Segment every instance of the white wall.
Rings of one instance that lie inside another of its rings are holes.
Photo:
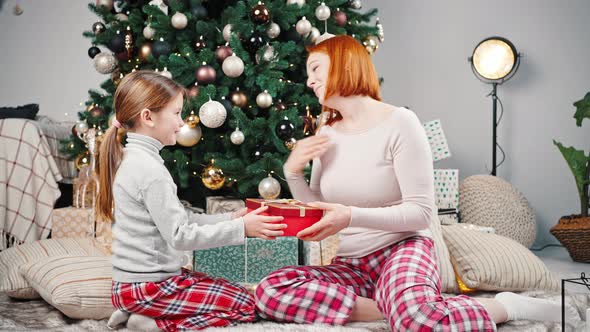
[[[575,126],[573,101],[581,99],[590,89],[590,19],[590,2],[585,0],[567,1],[540,0],[512,1],[507,0],[487,1],[454,0],[444,1],[417,1],[403,0],[387,1],[363,0],[364,8],[379,7],[379,15],[384,26],[386,42],[381,45],[374,58],[379,74],[385,79],[383,94],[386,101],[400,106],[409,105],[423,121],[440,118],[451,148],[452,158],[436,163],[435,168],[460,168],[461,178],[476,174],[487,174],[491,168],[492,100],[487,96],[492,86],[479,82],[472,73],[467,59],[478,42],[487,37],[497,35],[508,38],[524,56],[519,70],[511,80],[499,87],[498,94],[504,103],[505,113],[498,130],[498,140],[506,152],[506,161],[498,170],[498,175],[512,183],[528,198],[537,216],[538,234],[536,245],[558,242],[548,231],[561,216],[579,212],[579,202],[573,177],[565,161],[552,142],[553,138],[588,152],[590,145],[590,121],[586,120],[581,128]]]
[[[364,9],[378,7],[387,38],[374,57],[378,71],[385,80],[383,88],[384,99],[393,104],[411,107],[423,121],[441,118],[454,157],[436,164],[437,168],[459,168],[462,178],[470,175],[488,173],[491,163],[491,100],[485,97],[492,87],[478,81],[471,72],[467,58],[480,40],[491,35],[501,35],[511,40],[524,56],[520,69],[510,81],[499,87],[498,92],[504,103],[505,113],[499,129],[499,141],[506,151],[506,161],[498,170],[498,174],[512,183],[529,199],[537,215],[539,230],[537,245],[557,241],[547,232],[561,216],[578,211],[579,206],[574,180],[564,160],[552,143],[553,138],[587,151],[590,147],[590,124],[587,120],[581,128],[575,127],[573,102],[583,97],[590,87],[589,1],[579,0],[563,2],[550,0],[496,1],[491,2],[460,0],[438,1],[393,0],[387,1],[363,0]],[[97,88],[106,77],[97,73],[86,53],[90,45],[89,40],[81,36],[98,18],[87,9],[87,1],[62,0],[50,1],[18,0],[25,12],[19,17],[11,13],[16,0],[6,0],[0,15],[0,82],[0,105],[5,106],[36,102],[40,104],[42,114],[61,119],[66,111],[72,114],[81,109],[80,102],[86,101],[88,88]]]

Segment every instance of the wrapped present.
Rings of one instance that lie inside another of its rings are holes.
[[[254,210],[264,205],[269,207],[265,214],[276,216],[283,216],[284,220],[280,222],[287,224],[287,228],[283,230],[285,236],[295,236],[300,231],[312,225],[321,219],[323,215],[323,210],[321,209],[312,207],[293,199],[279,199],[275,200],[255,199],[246,199],[246,206],[249,211]]]
[[[338,234],[334,234],[321,241],[302,241],[302,248],[301,252],[302,254],[301,261],[303,265],[311,265],[316,266],[329,265],[334,257],[335,257],[338,250],[340,240]]]
[[[108,254],[112,254],[112,243],[113,239],[112,232],[112,221],[104,218],[99,217],[96,221],[96,238],[97,242],[101,244],[105,249]]]
[[[97,194],[95,191],[96,186],[95,182],[91,181],[83,181],[78,178],[74,178],[73,183],[72,192],[73,190],[73,199],[72,203],[73,207],[78,208],[90,208],[94,205],[94,200],[97,199]]]
[[[66,238],[89,237],[93,237],[95,233],[93,210],[89,208],[84,208],[66,207],[64,208],[54,209],[52,213],[52,238]]]
[[[245,206],[244,201],[240,199],[220,196],[211,196],[206,198],[206,214],[218,214],[222,213],[233,212],[242,208]]]
[[[194,269],[201,272],[214,276],[221,277],[228,280],[247,284],[256,283],[273,271],[286,266],[298,265],[299,242],[297,238],[289,237],[280,237],[275,240],[264,240],[256,238],[247,238],[245,245],[233,246],[228,246],[203,250],[198,250],[194,252]]]
[[[430,144],[432,152],[434,162],[445,159],[451,156],[451,155],[444,132],[443,132],[440,120],[434,120],[422,124],[426,132],[428,140]]]
[[[434,169],[435,202],[439,211],[439,216],[442,224],[458,223],[459,210],[458,212],[459,202],[459,169]]]

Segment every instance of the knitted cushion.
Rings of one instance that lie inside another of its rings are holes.
[[[509,183],[499,177],[487,175],[475,175],[464,179],[459,187],[459,207],[461,212],[462,222],[483,226],[493,227],[496,234],[513,239],[526,247],[530,247],[534,242],[536,234],[536,225],[535,216],[526,198]]]

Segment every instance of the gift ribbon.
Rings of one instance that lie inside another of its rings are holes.
[[[295,206],[299,208],[299,216],[301,217],[305,217],[305,214],[306,206],[302,206],[303,203],[301,201],[294,199],[276,199],[272,200],[269,200],[261,202],[261,206],[266,206],[264,205],[268,203],[272,203],[285,204]]]

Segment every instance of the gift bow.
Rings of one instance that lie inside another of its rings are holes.
[[[299,208],[299,211],[300,217],[305,217],[305,211],[308,206],[307,206],[302,202],[298,200],[294,199],[275,199],[271,200],[268,200],[261,202],[261,206],[265,206],[265,204],[270,203],[274,203],[291,205],[295,206]]]

